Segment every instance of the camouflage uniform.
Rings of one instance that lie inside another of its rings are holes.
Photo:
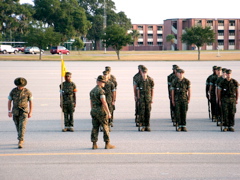
[[[113,104],[112,106],[113,98],[113,92],[116,91],[114,83],[112,81],[108,80],[105,84],[106,85],[102,88],[105,92],[106,99],[108,106],[109,110],[111,113],[112,117],[110,121],[111,124],[113,120]]]
[[[137,90],[138,90],[140,94],[139,103],[139,118],[141,124],[142,122],[142,125],[147,127],[150,126],[150,114],[151,110],[152,96],[152,91],[154,88],[154,80],[150,77],[148,75],[146,80],[144,80],[141,76],[141,78],[137,83]]]
[[[171,90],[174,90],[175,111],[175,116],[176,122],[178,122],[179,127],[185,127],[186,125],[186,116],[188,109],[188,98],[187,93],[189,89],[191,84],[189,80],[185,78],[184,77],[181,81],[179,78],[175,78],[177,79],[174,79],[171,86]]]
[[[236,112],[236,92],[238,89],[239,84],[238,83],[235,79],[231,79],[229,82],[227,79],[223,79],[225,80],[221,81],[218,88],[221,90],[221,102],[223,114],[223,120],[224,124],[222,125],[229,127],[233,127],[235,123],[234,117]]]
[[[74,123],[73,114],[75,110],[75,102],[76,104],[74,97],[77,90],[76,86],[74,82],[68,82],[66,81],[62,83],[63,86],[60,85],[60,88],[63,102],[62,105],[63,105],[62,110],[64,113],[64,121],[65,127],[69,127],[70,128],[74,126]]]
[[[210,94],[211,110],[212,116],[214,120],[216,119],[217,115],[217,110],[216,95],[216,82],[219,77],[218,76],[214,74],[214,75],[211,76],[209,82],[210,80],[209,85],[213,87],[212,88]]]
[[[17,87],[13,89],[12,90],[9,95],[8,98],[10,101],[13,101],[13,105],[12,109],[13,119],[14,123],[15,123],[18,134],[18,140],[22,141],[24,140],[24,136],[26,129],[27,120],[28,116],[28,101],[31,101],[32,99],[32,93],[26,88],[22,89],[24,90],[19,90]]]
[[[101,87],[97,86],[96,87],[92,89],[90,93],[90,97],[92,105],[92,108],[90,113],[92,117],[92,124],[93,126],[91,134],[91,141],[93,142],[97,142],[98,140],[98,136],[100,124],[103,128],[103,137],[105,142],[109,142],[110,141],[109,136],[109,131],[107,115],[102,105],[101,98],[105,98],[105,92]]]
[[[133,86],[137,86],[137,84],[142,77],[140,72],[138,72],[138,73],[134,75],[133,80]],[[136,101],[135,102],[135,115],[136,117],[139,113],[138,110],[139,112],[138,106],[138,102],[139,104],[138,100]],[[135,119],[136,124],[138,120],[137,121],[137,116]]]

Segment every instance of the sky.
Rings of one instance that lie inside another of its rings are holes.
[[[199,0],[201,1],[193,0],[134,0],[111,0],[115,2],[116,10],[118,12],[123,11],[127,16],[127,17],[131,19],[132,24],[163,24],[164,20],[168,19],[179,18],[232,18],[237,19],[235,18],[240,18],[239,9],[240,2],[237,0],[220,1],[218,0]],[[33,0],[20,0],[20,3],[31,3]]]

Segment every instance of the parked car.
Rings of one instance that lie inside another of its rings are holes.
[[[50,53],[53,54],[57,54],[61,55],[62,54],[66,54],[66,55],[70,54],[70,51],[66,48],[63,46],[53,46],[52,48],[51,46]]]
[[[10,45],[0,45],[0,52],[4,54],[10,53],[8,54],[14,53],[14,54],[18,53],[18,49],[16,48],[14,48]]]
[[[17,51],[19,52],[24,52],[24,47],[21,45],[17,45],[13,47],[19,50]]]
[[[24,49],[24,53],[27,54],[35,54],[40,53],[40,48],[34,46],[32,47],[27,47]],[[44,50],[41,49],[41,53],[44,53]]]

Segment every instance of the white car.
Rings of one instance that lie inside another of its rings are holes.
[[[40,53],[40,48],[34,46],[32,47],[27,47],[24,49],[24,53],[27,54],[35,54]],[[41,54],[45,51],[41,49]]]
[[[10,53],[8,54],[14,53],[14,54],[18,53],[18,49],[16,48],[14,48],[10,45],[0,45],[0,52],[4,54]]]

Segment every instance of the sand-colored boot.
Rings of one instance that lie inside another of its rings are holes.
[[[115,147],[115,146],[110,144],[110,142],[106,142],[105,147],[105,149],[114,149]]]
[[[98,149],[97,143],[95,142],[93,142],[92,150],[93,149]]]
[[[23,148],[23,145],[24,141],[23,140],[19,140],[18,147],[19,148]]]

